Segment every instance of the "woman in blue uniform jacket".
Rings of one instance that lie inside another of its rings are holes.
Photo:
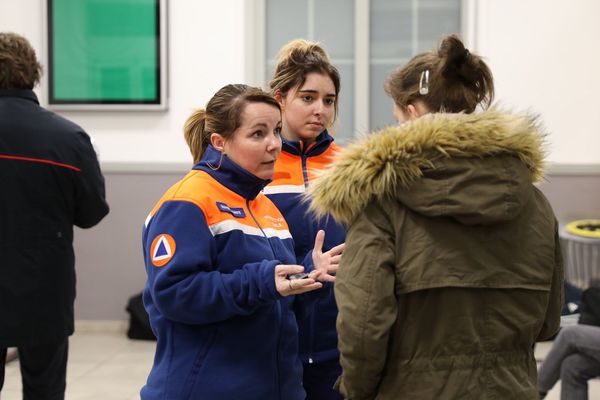
[[[293,295],[316,290],[335,278],[329,274],[336,271],[343,245],[323,254],[320,250],[325,234],[318,234],[315,250],[303,262],[310,274],[306,278],[288,279],[293,275],[303,272],[305,268],[296,264],[291,236],[286,222],[277,208],[261,191],[273,175],[274,165],[281,150],[281,111],[275,99],[261,90],[243,85],[227,85],[217,92],[204,109],[196,111],[186,122],[185,136],[196,163],[190,172],[166,192],[149,214],[143,232],[144,256],[148,278],[144,291],[144,302],[158,340],[153,367],[141,392],[142,399],[305,399],[301,366],[297,353],[297,323],[292,309]],[[318,297],[317,291],[298,303]]]
[[[308,202],[302,201],[302,195],[316,175],[315,172],[326,169],[334,161],[336,153],[340,150],[327,130],[335,122],[340,86],[340,77],[338,71],[330,62],[328,55],[318,43],[298,39],[289,43],[281,49],[270,86],[282,107],[282,134],[284,138],[281,156],[276,163],[273,181],[264,191],[281,211],[289,225],[294,241],[296,258],[301,261],[312,249],[316,232],[322,229],[328,234],[323,248],[328,249],[345,241],[345,229],[332,218],[318,219],[309,213]],[[337,344],[336,319],[338,312],[333,292],[333,286],[329,284],[328,294],[314,303],[313,307],[299,323],[299,349],[304,371],[303,381],[308,400],[335,400],[342,398],[333,388],[334,383],[341,373]]]

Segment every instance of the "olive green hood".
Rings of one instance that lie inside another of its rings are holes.
[[[339,154],[337,160],[329,169],[322,171],[306,193],[311,202],[311,210],[320,216],[330,214],[339,222],[349,225],[373,198],[393,197],[415,212],[429,216],[449,216],[465,224],[490,224],[514,218],[531,195],[533,183],[543,178],[544,136],[535,117],[506,113],[493,108],[477,114],[431,114],[400,126],[388,127],[350,145]]]

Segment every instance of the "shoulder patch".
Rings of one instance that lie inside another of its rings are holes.
[[[231,214],[236,218],[244,218],[246,217],[246,213],[245,213],[243,208],[238,208],[230,207],[226,204],[222,202],[216,202],[216,203],[219,210],[223,212],[226,212]]]
[[[150,251],[151,259],[152,264],[156,267],[161,267],[165,265],[172,259],[175,254],[176,248],[176,243],[174,239],[171,235],[165,234],[158,234],[152,242]]]

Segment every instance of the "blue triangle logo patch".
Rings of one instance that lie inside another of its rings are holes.
[[[175,241],[173,237],[167,234],[161,234],[156,236],[152,243],[150,251],[151,261],[154,266],[161,267],[168,263],[173,257],[175,255],[176,245]]]
[[[165,240],[163,239],[161,240],[160,240],[154,254],[154,259],[156,259],[160,257],[168,256],[170,254],[169,253],[165,245]]]

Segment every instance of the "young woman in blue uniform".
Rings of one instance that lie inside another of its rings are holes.
[[[281,149],[281,115],[279,105],[274,98],[261,90],[243,85],[227,85],[217,92],[204,108],[195,112],[186,122],[185,135],[196,164],[187,175],[168,190],[149,214],[143,232],[144,256],[148,278],[144,291],[144,301],[157,341],[154,363],[146,384],[141,391],[141,399],[280,399],[303,400],[302,373],[297,353],[297,326],[294,311],[319,296],[319,292],[294,299],[293,295],[320,289],[324,282],[335,280],[330,274],[336,270],[343,245],[324,253],[320,251],[324,233],[319,233],[314,252],[309,253],[303,263],[310,275],[300,279],[287,279],[305,270],[294,257],[292,239],[285,220],[276,207],[261,191],[270,180]]]
[[[316,231],[325,230],[327,234],[324,248],[329,249],[343,242],[345,237],[345,230],[331,218],[316,219],[308,213],[307,203],[302,201],[301,196],[317,171],[324,169],[332,162],[339,147],[333,143],[333,138],[328,131],[334,122],[337,114],[338,97],[340,89],[340,78],[337,69],[332,65],[326,52],[319,44],[299,39],[289,43],[281,49],[270,86],[282,109],[282,123],[283,146],[281,155],[276,164],[273,182],[265,188],[265,192],[281,211],[289,225],[295,244],[295,254],[298,261],[302,260],[313,247]],[[308,400],[341,399],[339,395],[333,388],[334,382],[341,373],[337,343],[336,323],[337,309],[331,285],[328,294],[313,305],[313,309],[299,322],[300,352],[304,373],[303,381]]]

